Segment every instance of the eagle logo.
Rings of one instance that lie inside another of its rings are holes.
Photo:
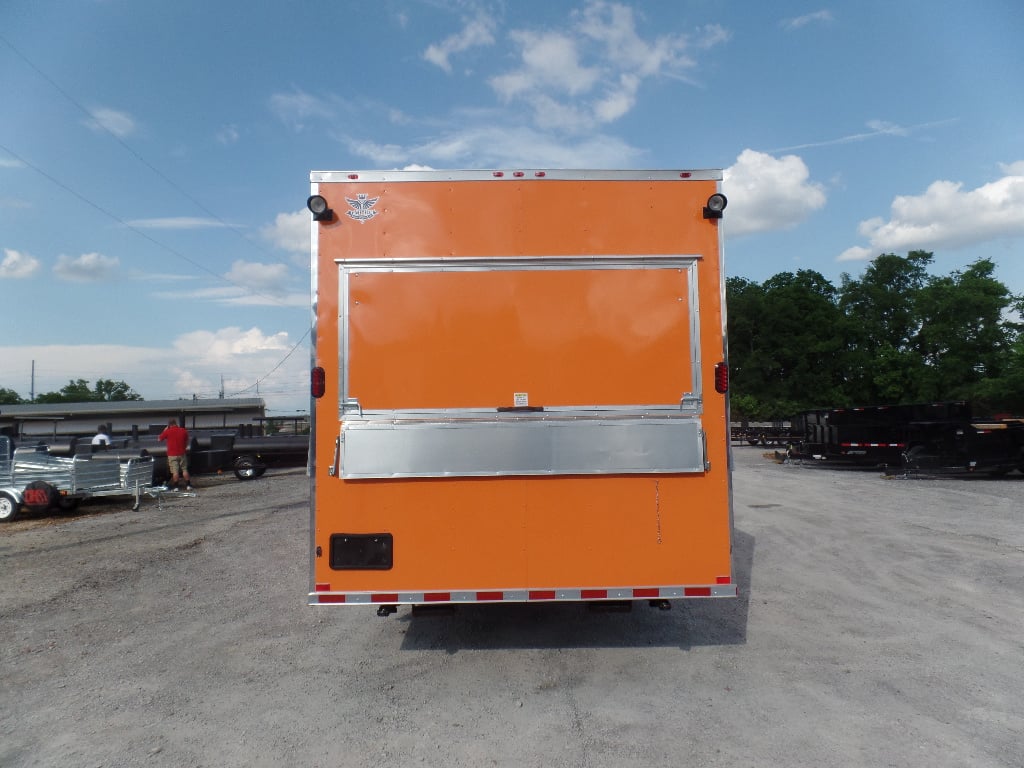
[[[345,198],[352,210],[345,212],[349,217],[362,223],[371,219],[381,213],[373,208],[379,200],[379,197],[369,198],[367,194],[358,194],[356,199]]]

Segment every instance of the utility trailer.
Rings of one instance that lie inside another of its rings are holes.
[[[788,445],[792,440],[792,425],[787,422],[765,422],[760,423],[749,423],[733,424],[731,428],[731,438],[733,442],[745,442],[751,446]]]
[[[55,507],[65,510],[74,509],[82,501],[88,498],[122,496],[134,499],[133,509],[138,507],[142,494],[153,494],[153,459],[138,452],[107,452],[69,457],[51,455],[46,445],[12,449],[10,438],[0,435],[0,521],[12,521],[24,507],[39,511]]]
[[[1024,419],[971,419],[951,421],[923,421],[911,422],[908,427],[908,449],[904,456],[903,471],[934,474],[984,474],[992,476],[1002,476],[1016,469],[1024,473]]]
[[[792,419],[796,440],[789,453],[790,457],[836,466],[884,467],[890,473],[909,471],[938,474],[981,473],[1000,476],[1017,468],[1024,473],[1024,420],[1011,418],[989,419],[974,417],[969,401],[951,401],[898,405],[884,405],[804,411]]]
[[[793,418],[794,432],[798,437],[791,451],[793,457],[837,465],[873,467],[880,466],[898,466],[907,447],[906,430],[909,414],[905,406],[867,406],[863,407],[808,410]]]
[[[376,606],[383,616],[406,604],[416,609],[471,603],[588,601],[629,606],[640,599],[666,610],[676,598],[734,597],[729,429],[720,224],[725,203],[718,171],[495,171],[319,171],[311,173],[313,320],[312,384],[310,604]]]

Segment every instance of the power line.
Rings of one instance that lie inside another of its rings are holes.
[[[282,366],[302,343],[303,343],[310,333],[310,329],[308,328],[299,340],[289,351],[269,372],[259,379],[252,385],[230,395],[234,397],[257,388],[261,382],[265,380]]]
[[[167,176],[103,123],[93,113],[70,94],[53,79],[36,65],[23,53],[1,34],[0,39],[28,66],[119,144],[137,160],[165,182],[169,186],[190,201],[202,211],[223,225],[244,240],[248,246],[252,247],[269,257],[274,258],[240,230],[223,219]]]
[[[170,246],[160,241],[93,201],[23,157],[5,145],[0,144],[1,149],[57,186],[77,198],[81,201],[149,242],[183,260],[200,270],[241,290],[246,293],[262,297],[273,303],[283,306],[288,306],[285,302],[236,282],[196,261]]]
[[[266,256],[271,256],[240,230],[223,219],[173,181],[100,121],[96,120],[95,115],[37,66],[4,36],[0,34],[0,39],[27,65],[84,114],[101,128],[134,157],[173,189],[190,201],[206,214],[222,224],[246,242],[248,246],[255,248]],[[51,182],[96,210],[158,247],[163,249],[204,272],[249,294],[259,296],[281,306],[287,306],[283,301],[238,283],[194,260],[177,250],[167,245],[88,198],[4,145],[0,145],[1,149]],[[283,365],[310,333],[309,327],[302,337],[276,365],[253,385],[238,392],[235,396],[256,388]]]

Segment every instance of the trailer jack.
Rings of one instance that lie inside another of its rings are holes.
[[[377,610],[377,615],[381,617],[386,617],[397,612],[398,609],[396,605],[380,605]]]

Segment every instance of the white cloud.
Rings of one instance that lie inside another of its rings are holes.
[[[19,160],[13,158],[7,157],[0,157],[0,168],[21,168],[25,165]]]
[[[218,142],[224,145],[235,144],[241,136],[236,125],[224,125],[217,133],[216,137]]]
[[[620,3],[592,0],[573,16],[573,24],[566,30],[514,30],[509,35],[519,52],[519,66],[488,81],[494,91],[506,103],[521,101],[530,107],[535,123],[541,127],[583,132],[619,119],[630,112],[645,81],[651,78],[666,77],[689,81],[697,64],[690,51],[706,50],[727,40],[729,33],[717,24],[701,28],[693,37],[681,34],[644,37],[639,33],[634,8]]]
[[[267,264],[256,262],[247,262],[243,260],[235,260],[225,277],[231,282],[256,292],[273,294],[280,293],[289,279],[289,270],[286,264]]]
[[[309,254],[311,247],[311,215],[306,208],[292,213],[281,213],[276,216],[273,224],[265,226],[260,230],[261,236],[277,247],[289,252]]]
[[[425,143],[405,148],[393,155],[378,156],[366,151],[370,145],[360,145],[364,152],[358,152],[380,166],[471,167],[568,168],[611,168],[636,167],[643,153],[617,138],[601,135],[564,142],[549,134],[526,127],[506,126],[492,124],[467,128],[459,132],[445,135]],[[419,163],[408,162],[415,157]]]
[[[826,195],[821,184],[810,181],[810,173],[802,159],[792,154],[778,158],[746,148],[738,157],[736,163],[724,171],[723,190],[729,201],[726,213],[729,236],[740,236],[759,232],[791,229],[826,204]]]
[[[780,24],[784,29],[793,30],[799,29],[813,23],[823,24],[828,24],[833,22],[834,18],[831,12],[827,10],[822,10],[797,17],[783,20]]]
[[[103,131],[108,132],[119,138],[124,138],[135,132],[136,124],[133,118],[127,113],[107,108],[100,107],[90,110],[91,120],[87,121],[86,125],[96,131]]]
[[[565,34],[553,32],[539,33],[516,31],[511,33],[512,40],[520,46],[522,67],[515,71],[492,78],[491,84],[495,91],[506,101],[521,95],[529,96],[538,90],[542,92],[550,91],[571,96],[589,92],[600,77],[600,71],[595,67],[586,67],[581,64],[577,40]]]
[[[109,279],[121,262],[117,257],[109,257],[92,251],[77,257],[71,257],[63,254],[58,257],[58,261],[52,270],[59,279],[78,282],[93,282]]]
[[[273,113],[284,123],[297,132],[301,132],[310,119],[318,119],[329,120],[335,116],[335,109],[327,102],[315,96],[296,89],[289,93],[281,93],[273,94],[270,99],[270,107]]]
[[[249,328],[228,327],[210,331],[202,330],[181,334],[167,346],[135,346],[107,344],[8,346],[0,348],[6,371],[25,371],[24,385],[7,377],[3,386],[14,389],[25,398],[29,396],[29,370],[35,370],[35,394],[58,390],[70,380],[82,378],[94,383],[99,377],[123,380],[147,400],[189,398],[195,394],[201,398],[217,397],[223,380],[225,395],[263,396],[270,412],[293,412],[308,409],[309,356],[303,344],[291,352],[301,338],[284,331],[265,331],[257,327]]]
[[[286,351],[291,347],[286,331],[268,335],[256,327],[245,329],[234,327],[228,327],[213,331],[201,330],[187,333],[178,337],[173,344],[175,350],[186,355],[199,365],[208,365],[221,366],[230,364],[238,358],[261,354],[269,351],[275,353]]]
[[[197,229],[220,228],[229,226],[223,222],[216,219],[196,217],[165,217],[163,218],[139,219],[126,221],[126,225],[139,229],[189,230]]]
[[[4,257],[0,265],[0,279],[22,279],[30,277],[37,273],[41,266],[39,260],[34,257],[24,253],[10,249],[4,249]]]
[[[229,327],[212,331],[200,330],[181,335],[173,342],[174,352],[171,359],[179,362],[171,366],[175,391],[187,397],[190,391],[212,396],[220,391],[222,380],[225,396],[265,396],[270,410],[293,411],[308,409],[308,357],[301,348],[292,353],[297,341],[286,332],[266,333],[256,326],[248,329]]]
[[[836,259],[837,262],[856,261],[867,261],[872,259],[879,254],[870,248],[855,246],[844,250]]]
[[[382,144],[368,140],[343,139],[347,149],[354,154],[372,159],[378,167],[385,167],[395,165],[406,161],[408,157],[408,150],[398,145],[392,144]]]
[[[830,139],[771,149],[767,151],[774,153],[778,153],[819,147],[830,146],[859,142],[880,137],[892,136],[904,138],[909,137],[919,132],[923,129],[946,125],[957,122],[954,118],[916,124],[911,126],[902,126],[882,120],[876,119],[869,120],[866,124],[869,130]]]
[[[495,42],[493,34],[495,23],[493,19],[488,16],[482,14],[475,18],[468,20],[461,31],[448,37],[440,43],[430,45],[422,55],[425,60],[439,67],[447,73],[451,73],[452,69],[449,59],[452,55],[463,52],[471,48],[491,45]]]
[[[862,221],[858,228],[859,234],[868,240],[874,254],[922,249],[926,250],[953,249],[1001,239],[1024,237],[1024,161],[1001,165],[1004,176],[974,189],[964,189],[963,183],[944,180],[935,181],[920,195],[899,195],[891,203],[889,220],[879,217]]]

